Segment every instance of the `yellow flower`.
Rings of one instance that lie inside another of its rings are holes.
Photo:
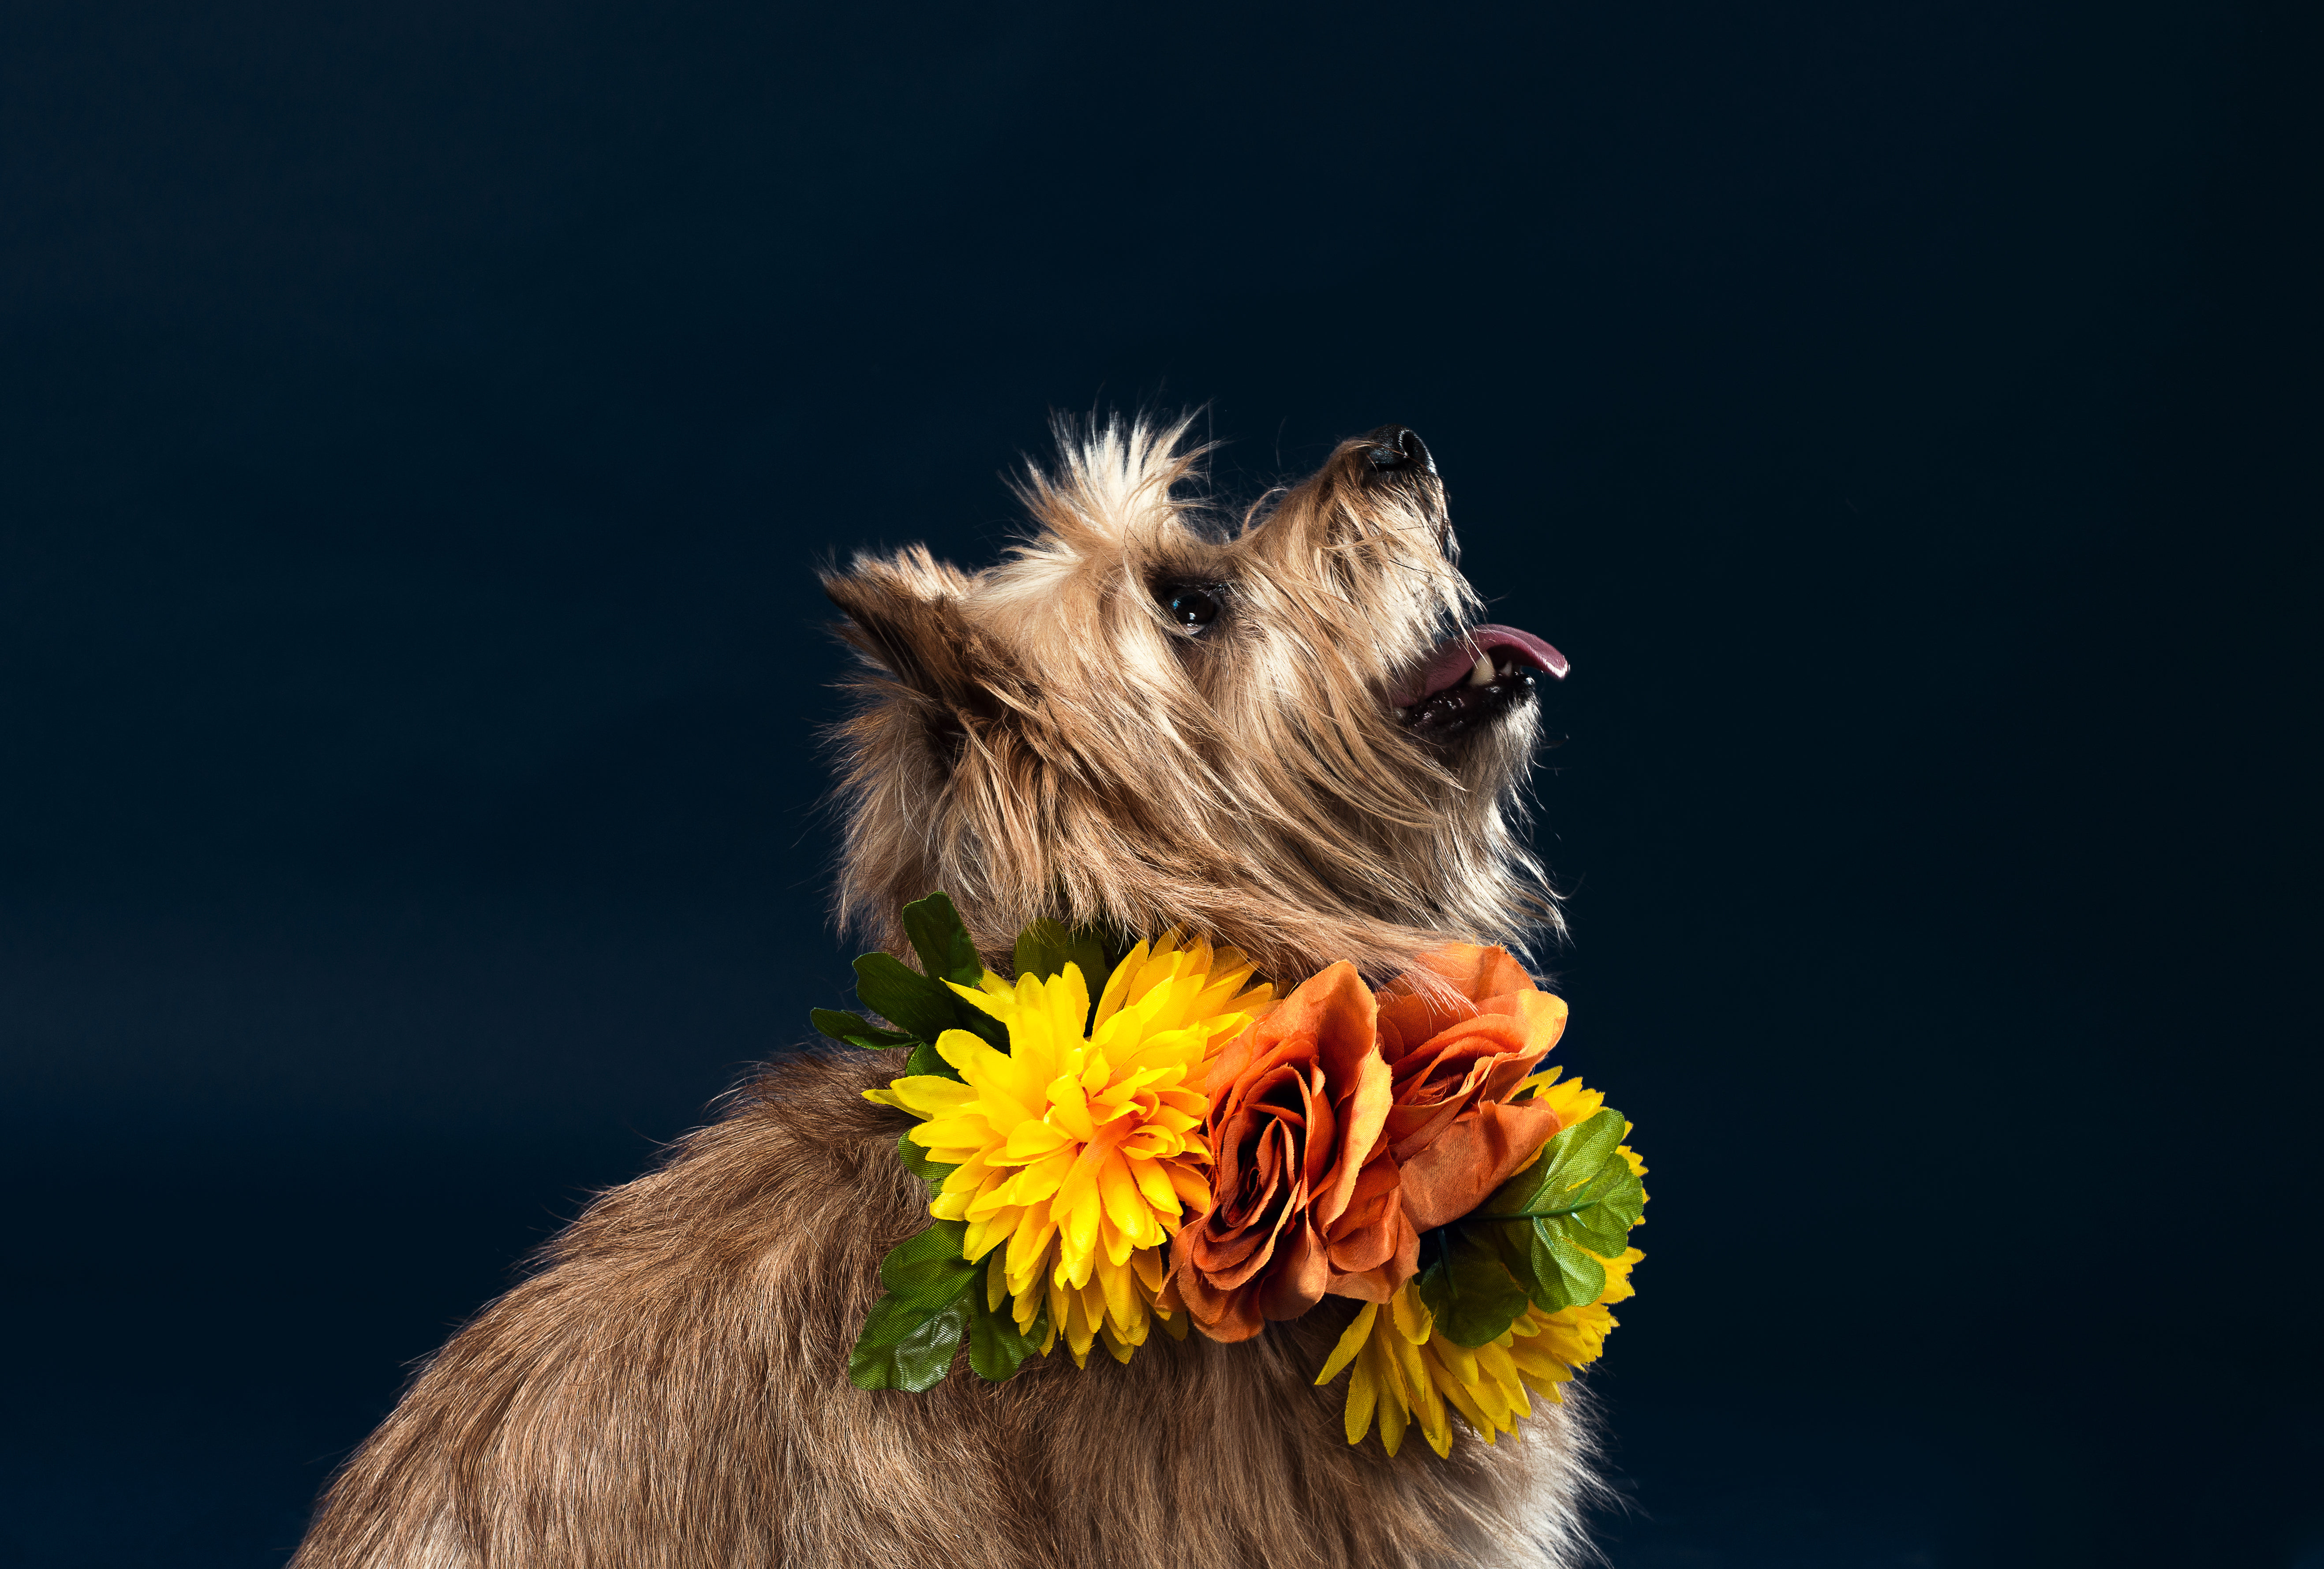
[[[1535,1075],[1518,1087],[1519,1095],[1529,1086],[1538,1086],[1537,1099],[1556,1112],[1561,1127],[1572,1127],[1593,1115],[1604,1106],[1604,1092],[1586,1088],[1580,1079],[1561,1081],[1563,1069],[1553,1069]]]
[[[1089,993],[1077,964],[1045,981],[1025,976],[1012,983],[987,972],[980,987],[952,990],[1009,1027],[1010,1050],[997,1051],[966,1030],[945,1030],[933,1045],[965,1082],[937,1075],[904,1076],[865,1097],[898,1106],[925,1120],[908,1135],[936,1161],[956,1166],[929,1209],[935,1218],[965,1221],[964,1257],[974,1263],[1007,1245],[987,1271],[988,1305],[1013,1297],[1017,1325],[1028,1331],[1046,1301],[1049,1315],[1045,1353],[1061,1334],[1079,1365],[1098,1336],[1120,1361],[1145,1340],[1167,1269],[1165,1249],[1188,1207],[1207,1210],[1209,1151],[1199,1132],[1209,1104],[1204,1087],[1209,1060],[1273,1000],[1268,986],[1250,986],[1251,967],[1236,950],[1198,941],[1182,947],[1174,934],[1136,947],[1109,978],[1088,1037]]]
[[[1360,1444],[1378,1417],[1383,1447],[1394,1456],[1414,1416],[1417,1414],[1425,1436],[1441,1456],[1450,1454],[1450,1426],[1443,1394],[1442,1367],[1423,1350],[1434,1337],[1433,1315],[1419,1298],[1414,1280],[1407,1280],[1392,1293],[1386,1306],[1366,1302],[1337,1344],[1314,1382],[1324,1385],[1351,1362],[1355,1365],[1345,1407],[1344,1426],[1350,1444]]]
[[[1559,1385],[1571,1380],[1572,1370],[1599,1357],[1606,1334],[1618,1324],[1607,1306],[1633,1295],[1628,1273],[1644,1254],[1631,1248],[1616,1259],[1600,1260],[1606,1269],[1607,1287],[1595,1302],[1547,1314],[1529,1304],[1506,1333],[1477,1348],[1462,1347],[1434,1333],[1433,1316],[1409,1280],[1385,1305],[1365,1304],[1339,1342],[1314,1382],[1321,1386],[1354,1364],[1344,1411],[1344,1429],[1350,1444],[1360,1444],[1377,1419],[1384,1449],[1393,1457],[1414,1421],[1439,1456],[1450,1454],[1449,1411],[1457,1411],[1488,1444],[1532,1412],[1528,1390],[1562,1404]]]
[[[1352,1361],[1356,1371],[1348,1381],[1347,1444],[1360,1444],[1378,1419],[1382,1447],[1393,1456],[1413,1420],[1439,1456],[1453,1450],[1449,1412],[1456,1410],[1488,1444],[1535,1411],[1526,1389],[1561,1405],[1558,1385],[1573,1378],[1573,1369],[1598,1359],[1617,1320],[1609,1306],[1635,1297],[1628,1272],[1645,1254],[1628,1247],[1618,1258],[1596,1258],[1606,1271],[1606,1287],[1593,1301],[1546,1314],[1530,1303],[1500,1336],[1480,1346],[1460,1346],[1440,1334],[1414,1280],[1403,1283],[1383,1314],[1379,1304],[1364,1304],[1314,1380],[1327,1384]],[[1526,1080],[1512,1097],[1530,1090],[1557,1112],[1558,1128],[1571,1128],[1598,1114],[1607,1096],[1551,1069]],[[1626,1143],[1617,1149],[1638,1177],[1646,1177],[1646,1163]]]
[[[1531,1306],[1511,1328],[1517,1336],[1532,1341],[1531,1346],[1516,1346],[1519,1352],[1530,1352],[1536,1364],[1559,1370],[1540,1371],[1553,1387],[1532,1386],[1555,1402],[1561,1398],[1553,1386],[1566,1381],[1572,1370],[1595,1360],[1601,1353],[1606,1334],[1619,1323],[1609,1311],[1610,1305],[1636,1295],[1628,1277],[1632,1267],[1645,1256],[1633,1247],[1616,1259],[1599,1259],[1608,1278],[1605,1288],[1593,1302],[1545,1315]],[[1521,1368],[1526,1360],[1521,1353],[1518,1359]]]

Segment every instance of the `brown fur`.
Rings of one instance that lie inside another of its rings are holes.
[[[547,1267],[488,1308],[440,1352],[334,1482],[293,1569],[955,1565],[962,1569],[1398,1566],[1574,1561],[1587,1441],[1574,1409],[1538,1404],[1522,1441],[1489,1448],[1460,1428],[1449,1461],[1415,1441],[1395,1460],[1340,1433],[1341,1390],[1311,1380],[1354,1305],[1333,1303],[1241,1345],[1152,1338],[1128,1366],[1056,1354],[992,1387],[959,1366],[930,1394],[864,1393],[845,1381],[848,1345],[879,1291],[878,1259],[924,1222],[925,1191],[892,1154],[906,1118],[858,1094],[897,1068],[881,1057],[804,1055],[771,1068],[721,1121],[687,1138],[660,1169],[603,1196],[547,1250]],[[1470,609],[1433,469],[1375,472],[1360,440],[1235,534],[1206,526],[1183,494],[1194,469],[1176,429],[1110,427],[1067,447],[1062,473],[1026,486],[1039,533],[1001,568],[970,577],[911,549],[829,581],[872,669],[841,741],[848,832],[840,900],[849,921],[896,949],[899,904],[944,886],[996,964],[1018,927],[1044,914],[1148,931],[1182,923],[1237,944],[1285,980],[1345,956],[1380,974],[1446,936],[1513,941],[1555,918],[1508,817],[1533,736],[1529,706],[1469,746],[1440,754],[1406,736],[1380,698]],[[1222,585],[1220,622],[1193,639],[1161,614],[1154,588],[1174,580]]]

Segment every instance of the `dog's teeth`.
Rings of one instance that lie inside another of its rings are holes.
[[[1481,687],[1491,683],[1495,673],[1493,661],[1489,654],[1480,653],[1468,678],[1468,685]]]

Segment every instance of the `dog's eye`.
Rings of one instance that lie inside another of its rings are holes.
[[[1200,632],[1216,619],[1221,608],[1217,597],[1204,589],[1189,586],[1165,587],[1160,596],[1171,620],[1191,632]]]

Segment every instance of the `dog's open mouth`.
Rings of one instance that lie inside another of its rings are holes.
[[[1571,667],[1558,650],[1533,634],[1508,625],[1488,624],[1472,627],[1449,640],[1390,697],[1392,705],[1412,733],[1432,740],[1446,740],[1473,730],[1533,697],[1540,675],[1563,678]]]

